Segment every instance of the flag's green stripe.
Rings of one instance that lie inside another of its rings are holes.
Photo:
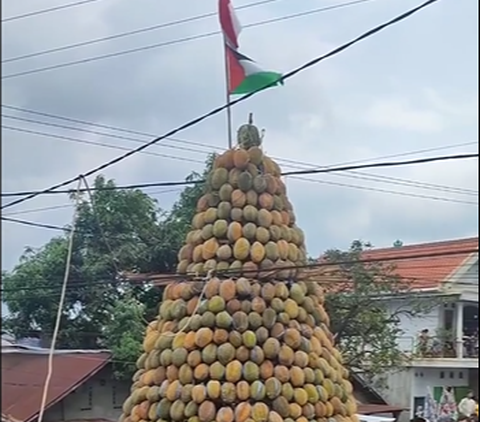
[[[261,72],[247,76],[244,81],[231,93],[235,95],[242,94],[246,94],[257,91],[270,85],[271,86],[283,85],[283,81],[281,79],[282,75],[278,73],[274,72]]]

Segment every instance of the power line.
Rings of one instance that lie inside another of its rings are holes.
[[[7,213],[3,213],[2,216],[6,217],[22,215],[38,212],[69,208],[73,207],[73,204],[69,203],[57,205],[30,209],[13,212]],[[176,192],[181,192],[181,188],[175,188],[177,189],[157,190],[159,191],[150,192],[149,195],[157,195]]]
[[[405,254],[401,256],[392,256],[360,259],[354,260],[325,261],[305,264],[303,265],[295,265],[287,267],[281,266],[274,266],[273,269],[311,269],[356,264],[383,263],[404,261],[407,260],[422,260],[430,258],[435,258],[448,257],[469,254],[478,253],[478,247],[476,248],[465,248],[461,250],[421,253],[417,253]],[[189,282],[190,280],[186,279],[185,275],[174,273],[165,273],[161,274],[136,274],[128,275],[121,280],[115,280],[119,283],[122,282],[135,283],[140,282],[156,282],[164,280],[174,283],[180,280]],[[69,281],[71,288],[94,285],[100,285],[105,283],[105,280],[94,281],[86,282],[81,279],[76,280],[72,279]],[[445,267],[450,267],[450,265],[438,263],[432,264],[429,266],[422,265],[422,268],[426,268],[435,269]],[[46,285],[24,288],[19,290],[32,290],[45,289],[51,287]],[[327,274],[321,278],[338,282],[339,279]],[[0,292],[11,291],[18,291],[19,287],[12,289],[1,287]],[[405,268],[419,268],[412,261],[412,267],[402,267]],[[220,272],[224,274],[232,271]],[[477,279],[472,276],[472,280]],[[408,277],[408,279],[417,279]],[[374,248],[371,252],[375,252]],[[364,251],[367,253],[371,251]]]
[[[186,23],[197,21],[216,16],[218,12],[216,11],[197,15],[187,18],[175,20],[169,22],[128,31],[112,35],[69,44],[59,47],[52,48],[9,58],[2,60],[2,63],[7,63],[27,59],[53,53],[86,46],[131,36],[156,30],[175,26]],[[236,10],[242,10],[279,1],[280,0],[263,0],[254,2],[241,6],[236,7]],[[372,1],[370,0],[359,0],[358,3],[363,2]]]
[[[6,104],[2,104],[2,108],[5,108],[23,113],[30,114],[73,123],[105,129],[152,138],[156,136],[154,134],[135,130],[78,119],[44,112],[10,105]],[[473,141],[469,142],[464,142],[456,144],[445,145],[385,155],[370,159],[372,161],[403,157],[425,153],[474,145],[478,145],[478,141]],[[215,150],[211,145],[201,142],[169,137],[164,139],[177,143],[198,146],[208,148]],[[275,160],[287,163],[300,164],[310,167],[314,164],[278,157],[271,157]],[[93,133],[116,138],[128,140],[130,139],[135,142],[144,142],[146,141],[135,138],[120,137],[116,135],[102,132],[93,132]],[[20,118],[16,116],[4,115],[6,117],[46,125],[57,126],[48,122],[42,122],[38,120]],[[335,165],[343,165],[360,163],[365,160],[349,160]],[[71,126],[58,126],[59,127],[85,132],[89,131]],[[478,193],[478,191],[452,187],[448,188],[465,192]],[[437,185],[418,182],[427,185],[441,187],[447,187],[444,185]],[[190,151],[200,152],[200,150],[190,149]],[[162,146],[169,148],[173,146],[166,146],[163,142]],[[395,179],[385,176],[380,176],[390,179]],[[397,179],[401,181],[407,179]]]
[[[15,126],[1,125],[2,129],[38,135],[45,136],[56,139],[90,145],[99,146],[106,148],[123,151],[131,151],[130,148],[117,145],[113,145],[95,141],[91,141],[83,139],[70,137],[69,136],[53,134],[16,127]],[[140,153],[147,155],[165,158],[187,162],[191,162],[199,164],[204,164],[204,161],[171,155],[159,153],[152,151],[141,151]]]
[[[14,212],[9,213],[5,213],[1,216],[15,216],[28,214],[37,212],[46,211],[50,211],[60,209],[71,208],[73,205],[69,203],[68,204],[64,204],[52,206],[42,207],[30,209]]]
[[[61,120],[84,125],[106,129],[113,130],[120,132],[152,138],[156,136],[155,134],[149,133],[111,126],[69,117],[62,116],[29,109],[27,109],[10,105],[6,105],[2,104],[2,108],[6,108],[12,110],[18,111],[24,113],[37,115],[54,119]],[[207,147],[211,149],[211,145],[203,143],[186,140],[175,138],[168,137],[164,139],[177,143],[189,145],[194,145]]]
[[[478,191],[466,188],[453,187],[440,184],[427,183],[418,181],[382,175],[373,175],[369,173],[350,171],[349,174],[339,173],[333,175],[348,177],[360,180],[375,181],[373,182],[391,184],[400,186],[413,187],[433,191],[437,191],[455,194],[458,194],[478,197]],[[312,168],[312,164],[302,164],[301,166],[293,165],[286,165],[289,167],[301,169]],[[302,177],[294,177],[298,180],[310,180]],[[323,166],[320,168],[329,168]]]
[[[309,178],[292,177],[297,180],[313,182],[323,184],[341,187],[351,188],[368,191],[397,195],[406,197],[410,197],[445,202],[472,205],[478,206],[478,202],[469,201],[443,197],[411,193],[384,189],[372,187],[355,185],[348,184],[337,182],[327,181]]]
[[[76,2],[44,9],[39,10],[27,13],[6,18],[1,21],[3,23],[26,18],[43,14],[54,12],[59,10],[63,10],[69,8],[75,7],[89,3],[95,2],[100,0],[83,0]]]
[[[70,232],[70,228],[62,227],[54,225],[40,223],[19,219],[6,217],[2,215],[0,220],[4,221],[16,223],[24,225],[29,226],[48,229],[56,230],[64,232]]]
[[[341,168],[330,168],[307,170],[303,170],[291,171],[282,173],[283,176],[310,174],[329,173],[335,171],[345,171],[348,169],[369,168],[386,167],[396,167],[400,165],[404,165],[421,164],[433,162],[464,159],[473,158],[478,158],[479,153],[472,153],[468,154],[460,154],[445,156],[432,157],[422,158],[411,160],[392,162],[374,163],[362,165],[352,166],[345,166]]]
[[[419,194],[408,192],[404,192],[384,189],[366,186],[356,185],[322,180],[300,177],[292,177],[297,180],[313,182],[334,186],[351,188],[356,189],[381,193],[384,193],[408,197],[454,203],[473,205],[478,206],[478,202],[463,200],[452,198]],[[118,187],[115,189],[134,189],[158,186],[160,185],[157,183],[152,183],[147,186],[143,185],[131,185],[123,187]],[[30,194],[34,192],[21,192],[17,193],[7,193],[1,195],[3,196],[19,196],[23,194]],[[310,170],[311,174],[315,174],[319,172],[325,172],[328,168],[321,170]],[[69,191],[54,191],[48,193],[57,194],[67,193]],[[172,182],[175,183],[181,183],[185,185],[204,181],[198,181],[194,182]],[[300,174],[305,174],[306,170],[302,170]],[[289,172],[289,175],[297,173],[295,172]],[[8,215],[18,215],[15,213],[11,213]],[[93,188],[91,190],[97,190],[99,189]],[[170,182],[162,182],[166,184]],[[35,225],[31,223],[28,225]],[[17,221],[15,222],[19,223],[21,222]]]
[[[474,196],[478,196],[478,192],[470,189],[460,188],[428,183],[413,181],[407,179],[397,178],[380,175],[371,175],[367,173],[355,172],[346,172],[350,174],[339,174],[336,176],[367,180],[396,185],[421,188],[422,189]],[[116,145],[107,144],[102,142],[86,140],[63,135],[54,134],[17,127],[12,126],[2,125],[2,128],[9,130],[33,134],[71,142],[103,147],[118,150],[129,151],[129,148]],[[146,142],[140,139],[84,129],[70,126],[54,124],[33,119],[28,119],[2,114],[2,117],[48,126],[105,136],[126,140],[132,142],[144,144]],[[205,162],[189,158],[169,155],[146,151],[141,151],[140,153],[160,157],[203,164]],[[299,161],[289,160],[278,158],[278,161],[290,162],[295,164],[285,164],[286,167],[305,169],[305,167],[312,168],[314,165],[310,163],[304,163]],[[163,144],[154,146],[160,147],[165,147],[204,154],[208,154],[212,152],[189,148],[179,147],[171,145],[167,145]],[[326,168],[332,166],[322,166],[318,168]],[[212,151],[218,151],[212,148]]]
[[[245,100],[270,87],[271,86],[267,85],[261,89],[245,95],[239,98],[212,110],[172,130],[161,136],[156,138],[141,146],[90,170],[81,176],[88,177],[105,169],[135,154],[164,139],[176,134],[205,120],[240,102]],[[332,50],[328,53],[318,57],[283,75],[282,80],[286,80],[307,69],[316,65],[322,61],[335,55],[340,53],[361,41],[411,16],[426,7],[434,3],[439,0],[429,0],[416,7],[364,33],[352,40]],[[25,197],[14,201],[2,207],[2,209],[24,202],[37,196],[63,187],[79,179],[79,175],[31,195]]]
[[[48,290],[53,290],[51,285],[45,285],[47,284],[34,287],[14,288],[0,289],[1,294],[12,292],[17,292],[20,290],[23,292],[36,292],[40,290],[44,291],[41,297],[44,298],[57,298],[60,292],[44,292]],[[73,291],[106,284],[104,280],[96,282],[76,282],[76,280],[70,279],[69,282],[70,284],[67,291],[71,293]],[[315,281],[321,286],[326,286],[343,285],[348,284],[348,281],[339,281],[338,277],[330,276],[321,276],[322,281]],[[472,276],[470,278],[466,278],[464,282],[456,282],[455,285],[466,286],[472,286],[471,283],[479,279]],[[422,266],[421,269],[428,269],[445,268],[450,266],[445,265],[436,266],[433,265],[429,266]],[[409,277],[408,281],[412,282],[419,281],[425,281],[425,279],[416,277]],[[38,298],[38,296],[33,293],[30,295],[22,295],[22,299]],[[414,270],[418,267],[402,267],[406,269]],[[153,284],[149,287],[153,288],[162,287],[155,284]],[[140,284],[137,282],[128,282],[136,286]],[[181,279],[173,279],[172,283],[178,282]],[[310,280],[300,280],[306,282],[314,282]],[[190,280],[182,280],[187,282]]]
[[[5,108],[23,113],[36,115],[69,122],[121,132],[146,137],[152,138],[156,136],[155,134],[129,129],[123,128],[116,126],[102,124],[95,122],[78,119],[44,112],[10,105],[2,104],[2,108]],[[478,145],[478,141],[471,141],[462,143],[446,145],[410,151],[379,156],[370,161],[402,157],[443,150],[456,148],[465,146]],[[209,148],[213,148],[211,145],[204,143],[188,140],[168,137],[164,139],[172,142]],[[299,161],[276,157],[272,157],[273,159],[287,163],[302,164],[311,167],[312,164]],[[344,165],[361,163],[363,160],[357,159],[340,163],[336,165]],[[105,136],[117,137],[117,135],[109,134],[105,134]],[[32,120],[27,120],[36,123],[40,123],[40,121]],[[73,129],[71,126],[65,126],[65,128]],[[74,128],[78,130],[84,131],[84,129]],[[143,140],[138,140],[138,142],[146,142]],[[47,122],[41,122],[41,124],[47,124]],[[16,120],[21,118],[15,116]],[[166,146],[163,142],[161,146]],[[119,138],[123,140],[128,138]],[[193,149],[191,151],[197,151]]]
[[[43,67],[28,70],[2,76],[2,80],[33,74],[76,65],[83,64],[139,52],[183,43],[208,38],[222,33],[217,30],[195,35],[176,39],[164,42],[152,44],[145,46],[99,55]],[[248,24],[242,25],[243,28],[255,27],[311,15],[357,4],[365,2],[367,0],[356,0],[350,2],[328,6],[297,13],[285,15],[275,18],[268,19]]]
[[[359,174],[368,176],[371,180],[380,179],[376,181],[387,183],[388,179],[393,182],[400,182],[392,184],[408,185],[431,190],[441,190],[447,192],[478,196],[478,191],[470,189],[454,187],[438,184],[413,181],[407,179],[391,177],[383,175],[379,176],[366,173],[356,172],[350,172],[353,174]],[[96,127],[147,137],[154,137],[153,134],[111,126],[83,120],[37,111],[9,105],[2,105],[3,108],[30,114]],[[59,125],[32,119],[27,119],[9,115],[1,115],[4,117],[49,126],[97,134],[114,138],[128,140],[134,142],[144,143],[146,141],[141,139],[120,136],[103,132],[91,131],[71,126],[63,125]],[[463,143],[436,147],[381,156],[371,160],[395,158],[405,156],[414,155],[422,153],[473,145],[477,145],[478,141]],[[271,157],[280,162],[285,162],[287,166],[299,168],[296,164],[313,168],[313,164],[300,161],[275,157]],[[208,144],[175,138],[166,138],[173,142],[209,148],[216,152],[217,150]],[[182,148],[162,143],[163,147],[188,150],[193,152],[210,153],[193,148]],[[360,163],[364,160],[353,160],[336,164],[339,165]],[[37,132],[37,134],[45,136],[50,136],[50,134],[43,132]],[[12,130],[26,130],[22,128],[12,128]],[[346,174],[341,174],[341,176],[348,177],[353,177]],[[71,140],[81,142],[76,138],[70,138]]]
[[[2,104],[2,108],[4,108],[24,113],[36,115],[69,122],[121,132],[136,135],[152,138],[156,136],[155,134],[129,129],[123,128],[116,126],[102,124],[95,122],[78,119],[44,112],[36,110],[28,109],[12,105]],[[441,146],[398,153],[381,156],[374,159],[377,160],[387,159],[424,153],[473,145],[478,145],[478,141],[470,141],[472,142],[461,143]],[[213,148],[209,144],[176,138],[167,137],[165,140],[169,140],[173,142],[191,145],[204,146],[202,147]],[[274,159],[281,161],[297,163],[303,164],[297,161],[282,158],[272,157]],[[340,165],[354,164],[364,161],[362,160],[354,160],[350,161],[344,162]]]
[[[146,141],[138,138],[134,138],[130,136],[126,136],[87,129],[66,125],[55,123],[40,121],[42,120],[31,119],[15,116],[2,113],[1,115],[3,118],[41,125],[51,127],[70,130],[85,133],[108,137],[111,138],[124,140],[137,143],[145,143]],[[207,154],[213,152],[214,148],[205,144],[211,150],[209,151],[200,150],[197,148],[192,148],[162,143],[160,147],[191,152],[202,153]],[[11,130],[27,130],[23,128],[14,128],[7,126],[4,127]]]
[[[408,165],[423,164],[433,162],[437,162],[454,160],[460,160],[472,158],[478,158],[478,153],[473,153],[469,154],[463,154],[444,156],[429,157],[412,160],[372,163],[357,165],[330,167],[320,169],[291,171],[282,173],[283,176],[290,176],[304,174],[317,174],[341,172],[353,170],[370,168],[393,167]],[[205,182],[204,180],[194,180],[190,181],[153,182],[140,184],[132,184],[128,185],[97,188],[94,187],[90,190],[110,190],[137,189],[150,187],[185,186],[195,184],[201,184]],[[22,196],[25,197],[5,205],[3,209],[18,201],[23,202],[22,199],[45,194],[68,194],[73,192],[73,190],[56,190],[50,189],[45,190],[1,193],[1,197],[9,197]],[[80,189],[80,192],[84,192],[84,189]]]

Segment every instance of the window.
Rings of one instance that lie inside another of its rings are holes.
[[[445,309],[444,312],[444,329],[449,331],[453,329],[454,317],[454,311],[451,309]]]

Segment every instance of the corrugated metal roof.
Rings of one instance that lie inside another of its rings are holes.
[[[44,384],[47,372],[47,366],[48,356],[43,354],[2,354],[2,411],[11,416],[24,422],[28,422],[35,418],[39,411]],[[53,362],[53,373],[47,398],[47,408],[61,400],[104,367],[110,361],[111,353],[85,353],[55,354]]]
[[[2,348],[1,353],[4,354],[9,353],[30,354],[47,355],[51,352],[49,348],[44,348],[33,346],[18,344],[15,344]],[[69,355],[76,354],[95,354],[110,353],[110,351],[105,349],[88,350],[84,349],[57,349],[53,351],[55,355],[65,354]]]
[[[357,410],[359,414],[368,415],[373,415],[393,413],[399,413],[408,409],[404,407],[400,406],[389,405],[379,404],[359,404]]]

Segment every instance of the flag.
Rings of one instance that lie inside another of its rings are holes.
[[[234,10],[229,0],[219,0],[219,18],[225,44],[225,51],[228,68],[227,83],[229,94],[235,95],[242,94],[246,94],[257,91],[268,86],[273,86],[283,84],[280,73],[262,69],[254,60],[239,52],[238,38],[241,31],[241,26],[237,18]]]

